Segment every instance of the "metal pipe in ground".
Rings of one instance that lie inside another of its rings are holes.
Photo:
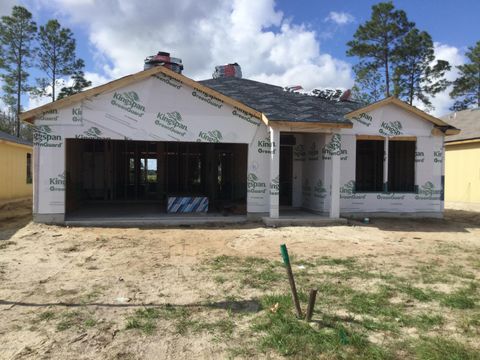
[[[286,269],[291,289],[292,294],[292,298],[294,303],[298,319],[304,318],[303,317],[299,301],[295,283],[289,257],[287,248],[285,244],[282,244],[280,247],[281,253]]]

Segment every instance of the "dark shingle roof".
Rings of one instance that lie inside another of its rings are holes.
[[[457,112],[452,113],[441,117],[441,119],[461,130],[461,132],[457,135],[449,136],[445,138],[445,141],[448,142],[465,140],[474,139],[480,139],[480,107],[475,109],[469,109]]]
[[[28,141],[21,138],[17,138],[17,137],[2,131],[0,131],[0,140],[8,141],[11,142],[24,145],[31,146],[32,146],[32,143]]]
[[[362,104],[351,101],[332,101],[321,99],[317,97],[304,94],[288,92],[284,91],[282,87],[246,79],[231,77],[225,77],[223,78],[211,79],[199,81],[199,83],[238,101],[252,108],[265,114],[270,121],[314,122],[351,124],[350,120],[344,118],[344,115],[363,106]]]

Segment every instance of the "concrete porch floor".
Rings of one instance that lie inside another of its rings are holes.
[[[89,204],[68,214],[65,219],[65,226],[118,227],[161,226],[191,226],[234,224],[239,224],[247,222],[247,215],[230,214],[226,216],[219,213],[194,213],[172,214],[166,213],[163,207],[157,203],[99,203],[97,204]]]
[[[266,226],[272,227],[293,226],[320,226],[339,225],[343,225],[347,224],[347,219],[343,218],[333,219],[321,214],[319,214],[300,209],[280,209],[280,214],[279,218],[263,217],[262,216],[262,220]]]

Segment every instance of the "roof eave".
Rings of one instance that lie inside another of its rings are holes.
[[[353,127],[353,125],[349,120],[348,124],[347,122],[342,123],[340,122],[333,123],[331,122],[324,122],[320,120],[318,121],[297,121],[281,120],[269,119],[268,123],[270,125],[285,126],[295,128],[295,127],[304,128],[344,128],[349,129]]]
[[[49,110],[63,108],[83,100],[87,98],[99,95],[106,92],[116,90],[132,83],[146,79],[151,76],[161,73],[171,77],[180,82],[188,85],[202,91],[219,99],[232,106],[240,109],[259,119],[263,119],[262,113],[240,102],[222,94],[183,75],[177,73],[162,66],[157,66],[150,69],[142,71],[114,80],[110,82],[76,94],[67,97],[44,105],[20,114],[20,120],[30,123],[33,123],[34,118]]]
[[[394,96],[390,96],[390,97],[383,99],[363,107],[355,110],[345,115],[346,118],[351,119],[358,116],[362,113],[368,112],[389,104],[394,104],[409,112],[410,112],[420,117],[425,120],[430,122],[438,126],[449,126],[449,124],[440,119],[428,114],[414,106],[408,104]]]

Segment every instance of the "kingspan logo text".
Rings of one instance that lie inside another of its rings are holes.
[[[174,111],[169,113],[158,113],[155,122],[155,124],[164,128],[172,132],[181,136],[184,136],[188,130],[187,125],[183,124],[183,120],[181,115],[178,111]]]
[[[257,141],[258,153],[269,154],[275,154],[276,152],[276,144],[275,142],[271,142],[269,138],[267,137],[264,139],[262,139]]]
[[[352,199],[350,200],[364,199],[366,198],[366,194],[356,194],[355,191],[355,182],[354,180],[350,180],[342,186],[341,185],[340,192],[340,198],[343,199]]]
[[[222,133],[218,130],[212,130],[207,132],[201,131],[200,132],[198,136],[200,138],[196,141],[200,141],[199,142],[203,140],[207,142],[215,143],[219,143],[222,139],[223,138]]]
[[[277,176],[271,181],[270,186],[270,195],[278,195],[280,190],[280,185],[279,176]]]
[[[51,128],[48,126],[38,126],[33,128],[33,141],[34,145],[44,147],[61,147],[62,143],[62,137],[59,135],[53,134]]]
[[[403,128],[402,124],[398,121],[387,122],[383,121],[381,125],[379,131],[380,134],[387,136],[397,136],[402,134],[402,130]]]
[[[49,178],[49,190],[52,191],[65,191],[65,173],[61,173],[56,177]]]
[[[266,183],[264,182],[260,182],[259,179],[256,174],[252,173],[249,173],[247,177],[247,191],[250,193],[265,193],[266,191]]]
[[[322,148],[322,158],[323,160],[327,160],[331,159],[331,156],[341,156],[341,160],[347,160],[348,156],[348,151],[344,149],[341,148],[341,135],[339,134],[336,134],[332,135],[331,141]]]
[[[416,200],[441,200],[443,191],[440,189],[435,189],[435,188],[434,184],[430,181],[425,182],[425,184],[420,186],[418,190],[418,195],[414,196]]]
[[[120,108],[130,113],[139,117],[143,116],[145,112],[145,108],[140,102],[138,94],[134,91],[127,92],[121,93],[114,92],[113,97],[111,101],[111,104]]]
[[[244,111],[240,109],[235,107],[233,111],[232,110],[232,115],[238,117],[247,122],[255,125],[258,126],[260,125],[260,120],[257,119],[251,115]]]
[[[96,127],[90,127],[89,129],[83,132],[83,134],[79,134],[75,136],[76,138],[83,139],[109,139],[111,138],[102,136],[102,131]]]
[[[314,197],[322,199],[326,197],[326,190],[323,185],[323,183],[321,179],[319,179],[314,187]]]
[[[58,120],[58,110],[56,109],[52,109],[42,113],[42,115],[39,119],[39,120],[48,121],[54,121]]]

